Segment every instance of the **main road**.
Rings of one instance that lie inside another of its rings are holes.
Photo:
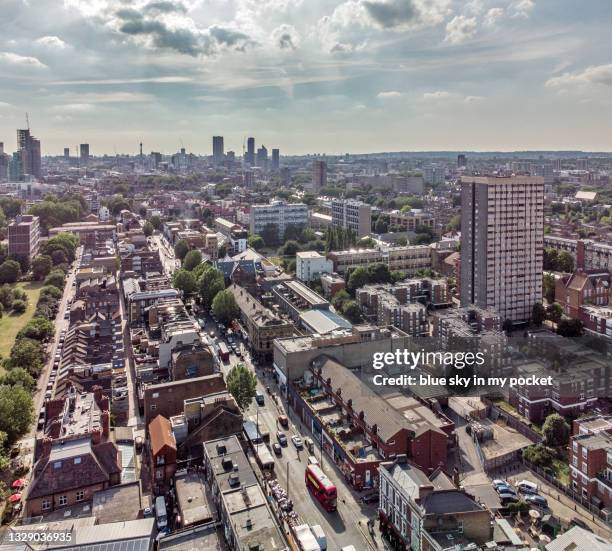
[[[303,441],[309,434],[296,416],[289,412],[277,393],[277,388],[271,377],[264,375],[262,369],[256,370],[253,366],[248,352],[241,343],[242,358],[230,353],[230,361],[220,365],[225,375],[238,363],[243,363],[258,376],[257,389],[264,394],[264,405],[258,406],[254,401],[245,413],[246,417],[258,422],[262,433],[266,432],[270,433],[270,445],[276,441],[276,432],[281,430],[287,435],[288,445],[282,448],[282,456],[277,456],[269,449],[275,461],[275,475],[279,484],[287,490],[295,510],[303,521],[310,525],[320,525],[326,534],[329,550],[340,550],[343,546],[354,545],[356,549],[367,551],[379,548],[368,535],[367,521],[376,517],[376,505],[368,505],[360,503],[358,493],[353,491],[346,483],[341,473],[315,443],[315,451],[311,454],[305,447],[298,451],[290,439],[294,435],[299,436]],[[314,455],[322,465],[324,471],[336,486],[338,494],[337,512],[328,513],[311,494],[306,486],[304,477],[309,455]],[[220,340],[215,324],[207,315],[205,329],[208,335],[213,330]],[[287,415],[289,419],[289,428],[282,428],[278,422],[279,415]],[[270,387],[270,394],[265,388]]]

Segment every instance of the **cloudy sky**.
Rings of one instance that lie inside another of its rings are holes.
[[[26,110],[34,133],[41,139],[44,153],[57,155],[63,147],[89,141],[93,153],[136,152],[142,139],[145,151],[175,152],[183,142],[189,151],[211,153],[211,135],[225,135],[226,148],[241,152],[244,137],[251,135],[269,148],[280,147],[281,153],[330,153],[446,149],[491,150],[556,149],[612,150],[612,11],[607,0],[0,0],[0,139],[11,152],[15,147],[15,129],[24,125]]]

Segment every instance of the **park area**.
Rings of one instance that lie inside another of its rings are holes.
[[[10,286],[13,288],[17,287],[24,291],[27,297],[27,306],[24,312],[19,314],[12,312],[5,312],[0,319],[0,358],[5,358],[9,356],[17,334],[33,317],[43,284],[42,282],[20,282]],[[2,368],[0,366],[0,373]]]

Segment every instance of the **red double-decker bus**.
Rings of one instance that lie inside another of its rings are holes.
[[[336,511],[337,505],[337,490],[335,486],[318,465],[310,465],[306,468],[305,475],[305,481],[307,486],[313,494],[328,512]]]

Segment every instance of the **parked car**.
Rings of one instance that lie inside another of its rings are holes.
[[[255,394],[255,400],[258,405],[263,406],[265,402],[264,394],[261,391],[257,390]]]
[[[275,442],[272,444],[272,448],[274,452],[277,456],[281,456],[282,454],[282,449],[279,443]]]
[[[509,483],[506,481],[502,479],[495,479],[491,482],[495,489],[496,488],[500,486],[509,486]]]
[[[296,448],[298,450],[303,448],[303,443],[302,439],[298,436],[297,435],[293,435],[291,438],[292,442]]]
[[[502,492],[500,493],[499,494],[499,498],[502,505],[504,505],[508,503],[515,503],[519,501],[518,497],[514,494],[506,492]]]
[[[287,446],[287,438],[283,431],[277,431],[276,436],[278,443],[282,446]]]
[[[278,421],[280,425],[286,428],[290,425],[289,424],[288,418],[284,415],[281,415],[278,417]]]
[[[548,504],[546,498],[540,495],[528,495],[525,497],[525,501],[531,505],[534,505],[543,508],[547,509],[548,508]]]
[[[502,485],[500,485],[495,488],[498,494],[504,493],[508,493],[512,494],[516,496],[517,494],[515,490],[510,486],[506,484]]]
[[[519,482],[518,481],[517,485],[519,492],[526,494],[538,494],[538,486],[537,484],[527,480],[523,480]]]

